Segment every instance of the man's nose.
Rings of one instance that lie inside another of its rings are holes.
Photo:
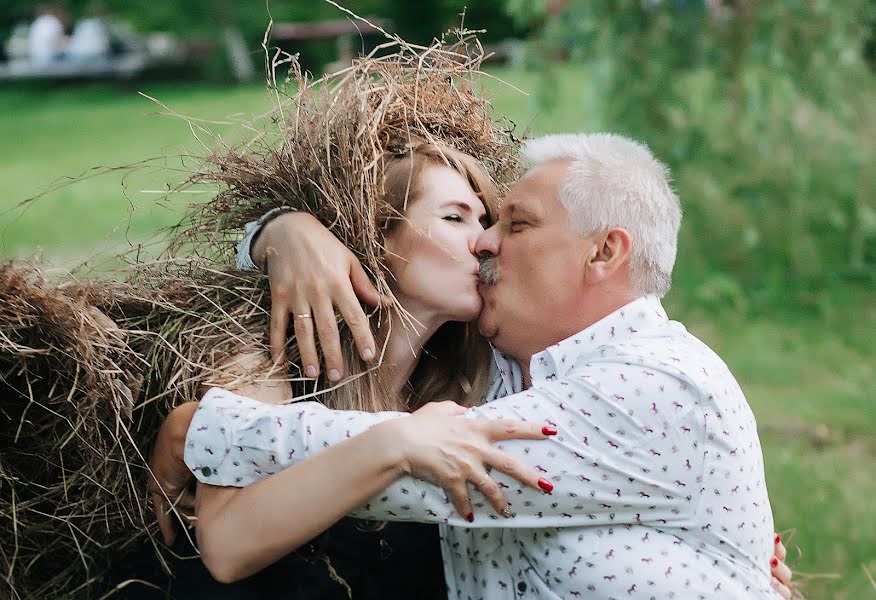
[[[498,255],[499,251],[499,231],[498,222],[484,231],[477,237],[474,248],[474,255],[479,256],[487,254],[494,255]]]

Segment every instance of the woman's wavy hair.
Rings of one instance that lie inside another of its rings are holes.
[[[415,410],[427,402],[435,400],[452,400],[467,406],[481,403],[489,385],[491,350],[487,341],[478,333],[476,323],[447,322],[426,343],[420,359],[409,381],[406,397],[394,397],[386,382],[382,366],[372,367],[359,357],[348,329],[342,329],[342,346],[345,362],[349,370],[348,381],[323,397],[323,402],[331,408],[374,412],[384,410]],[[454,149],[429,143],[420,143],[393,150],[384,156],[382,173],[383,195],[375,225],[384,237],[397,227],[409,206],[420,198],[422,174],[428,167],[448,166],[464,177],[483,204],[491,222],[495,220],[498,210],[498,193],[484,167],[472,157]],[[376,340],[379,353],[391,328],[407,325],[399,312],[391,309],[377,324]]]

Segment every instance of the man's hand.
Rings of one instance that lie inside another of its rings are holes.
[[[786,600],[791,600],[792,596],[791,586],[792,572],[789,567],[785,564],[786,554],[786,549],[779,534],[775,534],[775,542],[774,555],[770,563],[773,588]]]
[[[252,245],[252,256],[257,265],[267,266],[271,295],[270,349],[275,364],[283,362],[288,322],[291,313],[303,368],[307,377],[318,377],[319,362],[313,329],[318,333],[328,377],[333,382],[343,377],[345,368],[335,314],[337,308],[350,329],[361,357],[366,361],[375,357],[375,344],[368,320],[357,298],[372,306],[377,306],[380,300],[377,290],[352,252],[340,242],[314,217],[306,213],[295,212],[282,214],[268,223]]]
[[[452,402],[430,402],[409,417],[392,420],[378,426],[389,432],[387,441],[402,452],[400,466],[404,473],[443,487],[461,516],[471,522],[474,518],[467,483],[471,482],[487,499],[499,514],[506,514],[508,503],[499,485],[488,473],[487,468],[494,468],[533,488],[548,492],[554,487],[539,472],[492,445],[497,442],[512,439],[545,440],[557,431],[540,423],[506,419],[478,420],[461,418],[467,409]]]
[[[190,522],[194,520],[194,496],[188,489],[193,476],[184,462],[183,458],[186,434],[198,404],[197,402],[188,402],[175,408],[162,423],[149,464],[151,475],[149,482],[149,489],[159,525],[165,544],[172,545],[176,536],[173,513],[176,512],[180,518]]]

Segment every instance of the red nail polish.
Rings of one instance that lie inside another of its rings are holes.
[[[543,426],[542,431],[544,435],[552,436],[557,434],[557,430],[555,428],[548,426]]]
[[[781,536],[778,534],[776,534],[775,539],[775,544],[778,544],[781,540]]]
[[[770,561],[771,567],[775,568],[776,566],[777,568],[778,562],[779,562],[777,557],[773,556]]]
[[[549,481],[543,478],[540,478],[537,483],[541,489],[548,493],[552,492],[554,488],[553,484]]]
[[[466,517],[466,520],[471,523],[472,522],[474,521],[474,517],[473,513],[469,513]]]

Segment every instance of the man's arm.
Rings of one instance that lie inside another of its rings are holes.
[[[236,265],[239,270],[262,270],[264,266],[264,256],[261,255],[261,261],[254,260],[253,249],[253,244],[259,238],[266,224],[280,215],[289,212],[294,212],[293,208],[286,206],[270,209],[261,217],[256,221],[248,222],[244,227],[244,237],[238,245],[236,253]]]
[[[676,378],[659,372],[648,379],[650,385],[679,389],[674,398],[689,409],[667,411],[668,418],[650,413],[650,402],[641,399],[618,400],[584,375],[555,382],[471,409],[464,417],[477,420],[518,419],[553,425],[560,431],[554,439],[542,442],[507,441],[498,447],[517,460],[536,466],[544,480],[542,488],[554,488],[550,496],[524,486],[496,471],[484,484],[488,489],[495,485],[505,493],[515,516],[513,526],[536,527],[621,523],[688,524],[701,489],[695,479],[702,469],[702,453],[692,453],[688,463],[670,459],[679,446],[691,444],[699,426],[693,397],[685,398]],[[402,413],[362,413],[350,411],[332,411],[313,403],[270,406],[236,396],[206,398],[194,419],[187,439],[186,462],[204,484],[244,486],[357,434],[382,421],[399,417]],[[405,476],[353,514],[376,519],[468,524],[456,514],[442,488]],[[426,453],[415,431],[400,440],[410,452]],[[600,378],[610,378],[626,366],[608,364],[599,366]],[[479,519],[479,526],[510,526],[505,520],[493,515]],[[627,414],[636,401],[641,407],[639,415]],[[483,497],[476,496],[475,509],[484,506]],[[441,448],[432,448],[433,453],[441,455]]]
[[[379,294],[359,262],[348,248],[340,242],[313,215],[274,208],[258,222],[247,224],[245,236],[238,248],[238,268],[266,268],[270,284],[271,298],[270,349],[275,362],[283,360],[290,315],[291,314],[303,370],[306,376],[316,378],[319,374],[319,357],[316,350],[315,333],[319,332],[328,378],[333,381],[339,380],[345,372],[335,313],[339,312],[347,323],[362,358],[368,362],[376,357],[375,344],[368,320],[358,298],[372,306],[377,306],[380,301]]]

